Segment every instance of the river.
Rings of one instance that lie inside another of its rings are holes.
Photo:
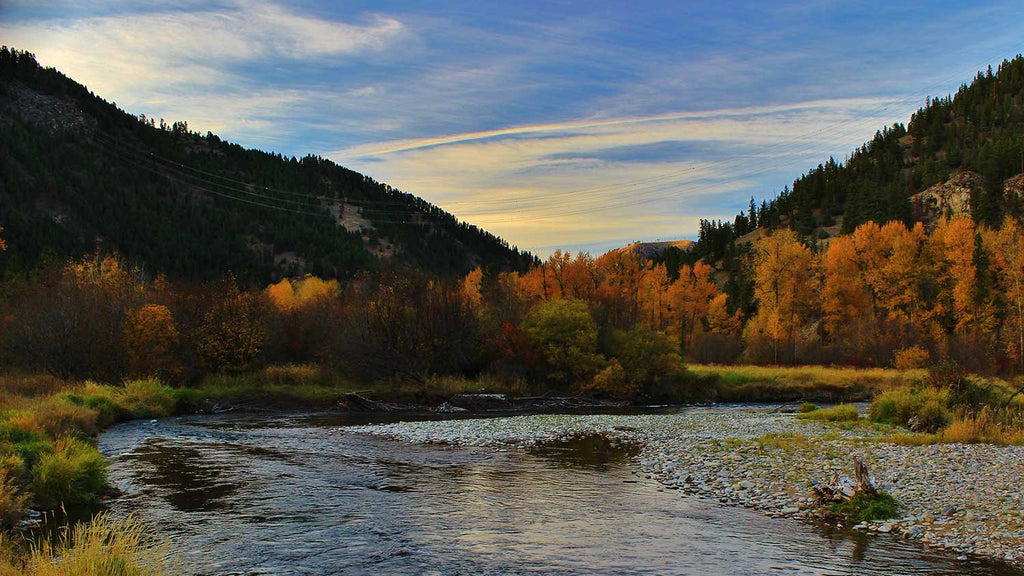
[[[190,573],[208,575],[305,574],[794,574],[850,574],[1023,575],[1003,564],[976,559],[957,561],[951,554],[930,552],[890,535],[869,535],[787,520],[682,494],[630,473],[631,449],[594,436],[532,450],[503,451],[409,444],[345,431],[345,425],[367,423],[367,417],[338,415],[262,416],[221,416],[139,421],[116,426],[100,437],[100,449],[111,462],[110,480],[126,493],[109,506],[113,517],[134,513],[171,542],[172,552]]]

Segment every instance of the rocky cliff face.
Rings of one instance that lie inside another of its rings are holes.
[[[1004,196],[1008,199],[1015,195],[1018,198],[1024,198],[1024,172],[1006,180],[1004,184]]]
[[[915,213],[915,218],[925,223],[930,230],[939,219],[949,215],[971,214],[970,198],[972,190],[980,190],[984,185],[984,179],[979,173],[968,171],[962,171],[954,174],[945,182],[933,186],[912,196],[911,200]],[[1019,174],[1004,181],[1003,197],[1008,201],[1013,197],[1024,198],[1024,174]]]
[[[970,171],[956,172],[945,182],[932,186],[927,189],[912,196],[911,200],[915,213],[915,218],[930,226],[946,215],[970,214],[970,197],[972,189],[981,188],[985,182],[981,175]]]

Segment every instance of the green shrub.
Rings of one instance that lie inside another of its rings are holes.
[[[949,408],[949,392],[927,386],[914,388],[904,387],[888,391],[875,398],[869,409],[869,416],[873,421],[895,425],[909,426],[913,419],[918,430],[935,432],[951,420]]]
[[[44,453],[31,471],[32,479],[32,489],[37,504],[45,508],[52,508],[65,504],[89,503],[95,501],[108,487],[106,476],[107,463],[97,449],[90,444],[76,438],[65,436],[56,440],[51,451]]]
[[[131,414],[122,406],[118,397],[117,391],[114,387],[102,385],[87,381],[81,388],[64,394],[64,398],[77,405],[83,406],[96,412],[96,425],[102,429],[110,426],[117,422],[128,419]]]
[[[834,504],[830,507],[832,512],[845,518],[848,523],[854,524],[862,522],[884,520],[895,518],[898,513],[899,503],[893,496],[880,490],[877,495],[871,496],[860,492],[847,501]]]
[[[799,412],[803,414],[815,411],[819,409],[819,406],[811,402],[802,402],[799,407]]]
[[[533,307],[524,320],[523,329],[531,346],[541,352],[547,365],[546,378],[556,384],[587,384],[602,367],[605,361],[598,352],[598,328],[586,303],[579,300],[564,300],[560,299],[543,302]]]
[[[587,386],[579,386],[580,392],[597,392],[609,395],[615,397],[626,397],[634,395],[639,391],[639,387],[635,383],[628,381],[626,373],[617,360],[613,359],[609,363],[607,367],[594,376],[592,383]]]
[[[0,443],[0,453],[15,455],[22,460],[27,468],[30,468],[36,464],[44,454],[51,451],[53,444],[52,440],[44,438],[30,439],[17,442],[6,442]]]
[[[169,416],[173,414],[176,406],[177,400],[174,389],[163,384],[159,380],[153,379],[127,381],[122,394],[122,404],[134,418],[156,418]]]
[[[798,418],[810,420],[834,422],[842,422],[855,421],[860,419],[860,413],[854,405],[842,404],[831,408],[815,410],[797,415]]]

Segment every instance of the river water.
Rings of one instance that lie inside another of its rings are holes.
[[[894,536],[839,532],[793,520],[771,519],[762,514],[664,490],[653,480],[638,479],[629,472],[631,449],[592,437],[528,451],[499,451],[415,445],[345,432],[345,425],[366,423],[366,418],[339,416],[210,417],[127,423],[113,428],[100,437],[100,448],[111,461],[110,479],[126,493],[110,506],[114,517],[134,513],[171,542],[172,551],[190,573],[209,575],[304,574],[718,574],[756,575],[853,574],[1022,575],[1005,565],[973,559],[962,562],[945,553],[929,553]]]

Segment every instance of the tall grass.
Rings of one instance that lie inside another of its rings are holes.
[[[31,470],[32,481],[31,486],[36,505],[46,508],[55,508],[64,504],[78,504],[96,501],[101,494],[109,489],[106,477],[107,462],[93,445],[72,437],[59,437],[54,443],[52,450],[43,454],[39,461]]]
[[[0,537],[0,576],[16,575],[33,576],[160,576],[176,574],[181,571],[167,560],[166,545],[151,538],[145,526],[133,517],[122,520],[111,520],[104,514],[99,514],[88,524],[77,524],[62,531],[58,538],[53,542],[45,540],[31,547],[27,554],[20,555],[15,553],[13,543],[8,539]]]
[[[254,372],[234,374],[216,374],[208,376],[198,388],[183,388],[176,391],[179,402],[188,405],[196,405],[205,400],[222,401],[240,404],[276,407],[324,407],[334,405],[342,394],[360,390],[350,382],[313,365],[298,364],[294,365],[271,366]]]
[[[952,414],[949,408],[950,394],[948,390],[935,388],[926,385],[921,386],[896,388],[882,393],[874,399],[869,409],[869,417],[874,421],[894,425],[907,426],[916,418],[916,428],[922,430],[935,431],[947,425],[951,419]]]
[[[174,412],[177,400],[174,390],[155,380],[135,380],[120,386],[109,386],[88,382],[80,384],[56,381],[50,377],[0,376],[0,482],[4,487],[0,500],[0,525],[11,525],[29,504],[39,508],[54,508],[63,505],[94,502],[107,488],[106,464],[91,439],[102,429],[118,421],[130,419],[168,416]]]
[[[811,399],[832,402],[845,402],[866,400],[879,391],[907,384],[923,378],[928,374],[926,370],[903,370],[876,368],[864,369],[845,367],[811,366],[760,366],[748,365],[734,366],[697,364],[686,367],[699,378],[706,397],[723,401],[794,401]]]
[[[954,415],[950,423],[944,428],[930,434],[896,434],[888,437],[887,440],[901,445],[922,445],[952,443],[969,444],[1024,445],[1024,411],[1017,409],[995,409],[985,405],[980,411],[974,412],[961,409]]]
[[[860,419],[860,413],[856,407],[848,404],[842,404],[831,408],[812,410],[808,412],[798,414],[797,417],[801,419],[810,420],[832,422],[845,422],[856,421]]]

